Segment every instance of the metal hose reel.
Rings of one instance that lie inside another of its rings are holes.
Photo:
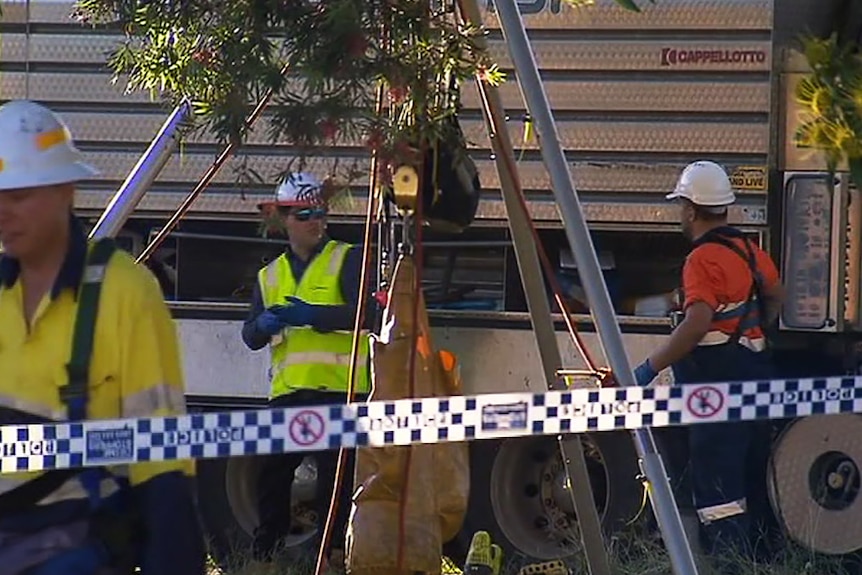
[[[862,462],[862,416],[851,414],[805,417],[794,422],[783,431],[775,442],[767,473],[770,502],[777,517],[790,538],[813,551],[831,555],[847,554],[862,549],[862,498],[860,494]]]

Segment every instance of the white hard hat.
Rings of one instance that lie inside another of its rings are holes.
[[[674,191],[666,195],[666,199],[671,200],[682,198],[686,198],[696,205],[710,207],[726,206],[734,203],[735,197],[730,180],[725,170],[719,165],[710,161],[696,161],[685,167],[679,178]]]
[[[57,115],[45,107],[29,100],[13,100],[0,107],[0,190],[38,187],[69,183],[89,178],[98,174],[97,170],[84,162],[81,153],[75,146],[68,128]]]
[[[259,207],[268,206],[290,206],[313,205],[322,203],[321,193],[322,185],[313,175],[303,172],[298,173],[288,174],[276,190],[275,197],[273,201],[261,203]]]

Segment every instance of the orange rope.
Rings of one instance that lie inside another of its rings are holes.
[[[373,220],[379,198],[378,170],[379,158],[375,148],[371,155],[369,186],[363,245],[363,254],[359,290],[358,307],[353,330],[347,391],[348,404],[355,401],[355,381],[357,366],[359,339],[365,319],[368,285],[372,260],[370,256],[372,243],[373,227]],[[326,563],[325,556],[331,540],[334,521],[337,512],[347,455],[347,450],[343,447],[339,449],[335,476],[329,511],[325,521],[322,537],[316,560],[315,575],[322,575]],[[376,97],[376,105],[378,114],[382,108],[384,99],[384,87],[381,81]]]
[[[424,173],[424,163],[427,159],[424,144],[421,152],[422,162],[418,179],[418,191],[416,203],[416,208],[413,220],[415,237],[413,253],[414,257],[414,296],[412,308],[412,320],[411,343],[408,377],[409,385],[409,398],[416,398],[416,357],[418,349],[418,336],[419,303],[422,295],[422,274],[424,262],[422,246]],[[399,573],[403,569],[404,555],[406,543],[406,512],[413,450],[413,446],[408,446],[404,466],[404,476],[399,499],[398,535],[396,569]]]
[[[238,146],[238,141],[230,141],[222,150],[218,157],[212,163],[193,190],[186,197],[168,221],[136,259],[137,264],[149,259],[156,250],[163,242],[189,210],[199,195],[204,192],[211,181]],[[267,106],[274,93],[274,89],[270,87],[266,91],[261,99],[246,119],[244,125],[248,130],[252,127]],[[289,68],[289,64],[285,64],[281,70],[281,76],[285,75]]]
[[[602,384],[607,384],[612,376],[610,369],[606,367],[599,368],[586,347],[571,316],[570,308],[562,297],[562,289],[557,279],[529,212],[525,197],[513,158],[508,153],[501,153],[505,167],[516,189],[518,200],[523,213],[527,216],[536,251],[541,263],[544,273],[554,295],[555,300],[561,312],[568,331],[576,350],[583,359],[588,370],[594,373],[599,379]],[[492,139],[500,137],[493,123],[490,103],[488,99],[487,88],[484,82],[477,78],[477,84],[489,134]],[[462,20],[467,21],[463,0],[457,0],[460,15]]]

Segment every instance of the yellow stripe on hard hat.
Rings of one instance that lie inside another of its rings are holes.
[[[36,136],[36,145],[39,150],[44,151],[50,148],[66,141],[67,137],[66,130],[62,128],[59,128],[51,131],[41,133]]]
[[[4,163],[2,158],[0,158],[0,172],[2,172],[4,168]]]

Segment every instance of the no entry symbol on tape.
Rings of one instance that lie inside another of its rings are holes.
[[[694,389],[687,399],[687,407],[689,412],[694,416],[698,418],[708,418],[713,416],[720,412],[724,405],[724,397],[722,392],[717,388],[710,386],[702,386]]]
[[[305,410],[296,414],[291,420],[289,426],[290,436],[295,443],[301,446],[307,446],[312,445],[317,442],[324,436],[325,424],[323,417],[315,411]]]

